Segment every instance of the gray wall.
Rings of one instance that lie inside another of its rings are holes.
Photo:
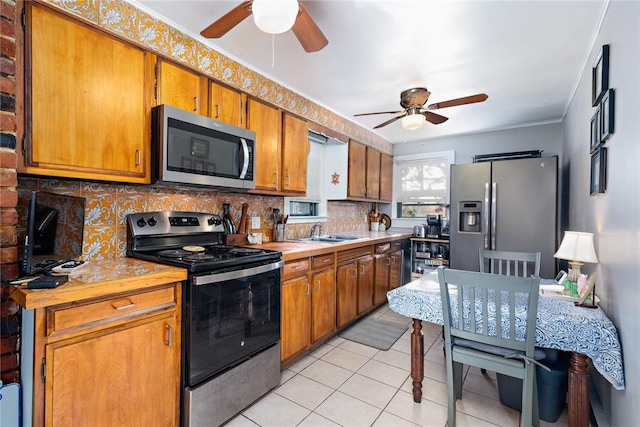
[[[394,144],[394,156],[406,155],[449,150],[455,150],[455,163],[471,163],[473,155],[534,150],[543,150],[542,156],[561,155],[562,127],[561,123],[548,124],[509,129],[505,130],[426,140],[418,142]]]
[[[568,229],[595,233],[595,246],[599,261],[599,265],[585,265],[585,272],[598,271],[596,290],[601,300],[600,305],[617,327],[623,346],[626,387],[625,391],[617,391],[596,374],[592,375],[592,383],[600,398],[602,409],[594,405],[599,426],[627,426],[638,425],[640,416],[640,367],[634,358],[640,351],[640,342],[637,338],[640,332],[640,139],[640,2],[613,0],[609,6],[564,121],[563,167],[568,179]],[[603,44],[610,44],[610,87],[615,89],[615,132],[605,145],[608,150],[607,191],[602,195],[589,197],[590,164],[589,145],[590,131],[589,122],[595,108],[591,107],[591,66]]]

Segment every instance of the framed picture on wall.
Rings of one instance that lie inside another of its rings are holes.
[[[603,45],[592,68],[592,106],[597,106],[609,87],[609,45]]]
[[[609,89],[604,95],[600,104],[600,141],[603,143],[613,134],[614,130],[614,103],[615,93],[614,89]]]
[[[605,192],[606,188],[606,147],[601,147],[593,153],[591,157],[591,168],[590,191],[591,195],[601,194]]]
[[[594,114],[591,119],[590,144],[590,153],[594,153],[599,147],[601,143],[601,131],[600,133],[601,115],[600,106],[598,106]]]

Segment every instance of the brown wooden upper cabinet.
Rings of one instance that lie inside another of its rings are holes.
[[[164,60],[159,60],[157,67],[157,90],[156,97],[158,105],[163,104],[167,104],[180,109],[204,115],[208,115],[208,79],[204,76],[185,68]]]
[[[393,156],[381,153],[380,160],[380,201],[388,202],[392,202],[393,176]]]
[[[152,102],[155,56],[149,53],[34,2],[26,2],[25,57],[26,98],[25,113],[26,118],[24,143],[18,151],[23,161],[19,162],[18,172],[41,175],[137,183],[150,183],[149,165],[150,114]]]
[[[263,102],[249,96],[247,103],[247,128],[256,133],[254,174],[256,187],[255,192],[279,192],[281,156],[281,115],[279,110]]]
[[[377,200],[380,198],[380,163],[381,153],[374,149],[367,147],[367,151],[366,155],[367,159],[366,176],[366,199]]]
[[[285,194],[305,194],[307,182],[307,160],[310,149],[310,144],[308,138],[308,127],[306,121],[283,111],[283,128],[282,151],[282,189]]]
[[[214,119],[240,127],[245,127],[246,120],[245,109],[243,106],[243,94],[239,91],[210,80],[209,101],[209,116]]]
[[[362,199],[366,198],[366,155],[367,147],[363,144],[362,144],[352,140],[349,141],[348,160],[348,183],[347,196],[350,198]]]
[[[349,199],[360,200],[391,201],[392,177],[392,157],[356,141],[350,139],[349,143],[348,166],[348,183],[347,196]]]

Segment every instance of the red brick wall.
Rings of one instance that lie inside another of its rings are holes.
[[[12,0],[0,0],[0,277],[3,283],[18,276],[16,230],[17,218],[16,207],[17,203],[16,140],[17,131],[16,98],[17,91],[16,58],[17,47],[16,38],[18,21],[16,3]],[[1,324],[0,357],[1,380],[5,383],[18,381],[18,341],[19,309],[18,305],[8,298],[7,288],[3,285],[0,291],[0,310]]]

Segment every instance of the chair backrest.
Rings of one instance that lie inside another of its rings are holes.
[[[536,324],[540,277],[523,277],[500,275],[450,269],[439,267],[438,272],[443,310],[445,342],[451,342],[453,336],[481,343],[524,352],[528,357],[534,357]]]
[[[488,250],[479,248],[479,262],[480,272],[484,272],[503,275],[526,277],[531,275],[539,277],[540,269],[541,252],[524,252],[502,251]]]

